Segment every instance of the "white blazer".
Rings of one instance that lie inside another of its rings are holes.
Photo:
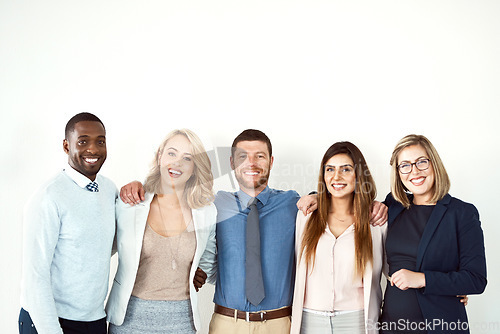
[[[376,323],[379,317],[381,309],[382,293],[380,284],[381,280],[382,267],[385,265],[385,240],[387,228],[387,223],[380,227],[375,227],[371,226],[371,232],[373,248],[373,263],[370,263],[366,266],[363,277],[364,299],[364,313],[366,334],[375,334],[379,332],[376,329]],[[299,262],[296,258],[296,273],[292,311],[291,334],[296,334],[300,333],[301,324],[307,274],[307,267],[304,260]],[[310,215],[306,216],[299,210],[297,215],[296,228],[295,252],[297,258],[299,253],[303,235],[307,221]],[[316,287],[322,289],[325,287]]]
[[[118,197],[116,208],[117,223],[116,234],[116,243],[118,254],[118,266],[111,291],[106,305],[107,321],[119,326],[123,324],[129,299],[133,289],[138,269],[147,217],[148,217],[153,194],[147,193],[145,201],[134,206],[123,203]],[[195,328],[200,329],[200,318],[198,308],[197,294],[192,282],[197,267],[201,268],[207,273],[209,280],[213,280],[216,269],[216,253],[215,232],[217,212],[214,203],[199,209],[193,209],[192,213],[196,239],[196,249],[189,275],[190,298]]]

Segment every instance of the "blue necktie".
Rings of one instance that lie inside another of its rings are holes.
[[[98,191],[98,186],[97,182],[90,182],[86,187],[89,191],[94,192],[98,192],[99,190]]]
[[[258,200],[256,198],[252,198],[249,203],[250,211],[247,218],[246,233],[246,261],[245,266],[246,274],[245,289],[247,298],[249,302],[256,306],[264,299],[265,295],[262,271],[260,249],[260,231],[258,210],[256,205]]]

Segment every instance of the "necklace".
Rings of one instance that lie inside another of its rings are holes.
[[[169,244],[170,248],[171,260],[171,267],[174,271],[177,269],[177,265],[176,258],[178,257],[179,251],[179,247],[183,232],[181,232],[177,241],[176,252],[174,257],[173,244],[173,240],[172,238],[177,236],[177,235],[172,237],[169,239],[170,243]],[[163,225],[163,227],[165,223],[161,209],[158,199],[157,199],[156,203],[158,207],[159,213],[160,211],[160,217]]]
[[[343,223],[347,221],[347,218],[343,219],[340,219],[336,217],[331,213],[332,217],[339,221]]]

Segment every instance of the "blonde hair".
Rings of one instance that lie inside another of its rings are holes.
[[[149,173],[144,183],[144,191],[156,194],[161,193],[161,181],[160,166],[159,162],[161,158],[164,149],[168,141],[173,137],[177,135],[182,135],[186,137],[191,144],[194,167],[193,174],[186,183],[184,194],[186,200],[190,208],[195,209],[203,207],[211,203],[214,198],[213,189],[213,175],[211,169],[211,164],[209,158],[201,141],[195,133],[188,129],[177,129],[169,133],[163,141],[157,150]]]
[[[401,139],[397,144],[393,151],[390,162],[391,168],[391,190],[393,197],[405,207],[409,208],[411,204],[407,196],[408,189],[403,184],[401,180],[398,168],[398,157],[402,150],[410,146],[419,145],[425,149],[434,171],[433,197],[429,200],[432,202],[436,202],[440,200],[449,192],[450,186],[450,181],[443,163],[437,151],[431,142],[423,135],[410,134]]]

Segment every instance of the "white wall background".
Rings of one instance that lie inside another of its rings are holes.
[[[484,295],[471,296],[468,311],[473,333],[500,333],[499,306],[500,293],[498,201],[500,160],[498,155],[500,91],[500,2],[494,0],[346,1],[333,0],[257,1],[185,1],[55,1],[0,0],[0,173],[1,177],[0,208],[0,333],[15,333],[19,304],[21,265],[22,208],[27,198],[41,183],[59,170],[66,160],[62,147],[64,125],[71,116],[82,111],[93,112],[102,119],[108,130],[108,159],[102,171],[120,187],[131,179],[143,179],[155,148],[166,133],[175,128],[188,127],[200,134],[208,149],[229,145],[234,137],[245,128],[257,128],[267,132],[274,144],[275,166],[271,175],[271,186],[305,193],[314,188],[318,164],[327,147],[337,140],[349,140],[358,145],[365,155],[378,184],[380,201],[389,190],[389,157],[396,142],[407,133],[428,135],[440,152],[452,180],[452,195],[475,204],[480,211],[486,239],[489,283]],[[205,326],[210,316],[212,287],[202,290]],[[216,180],[216,189],[229,189],[232,183],[227,175]]]

